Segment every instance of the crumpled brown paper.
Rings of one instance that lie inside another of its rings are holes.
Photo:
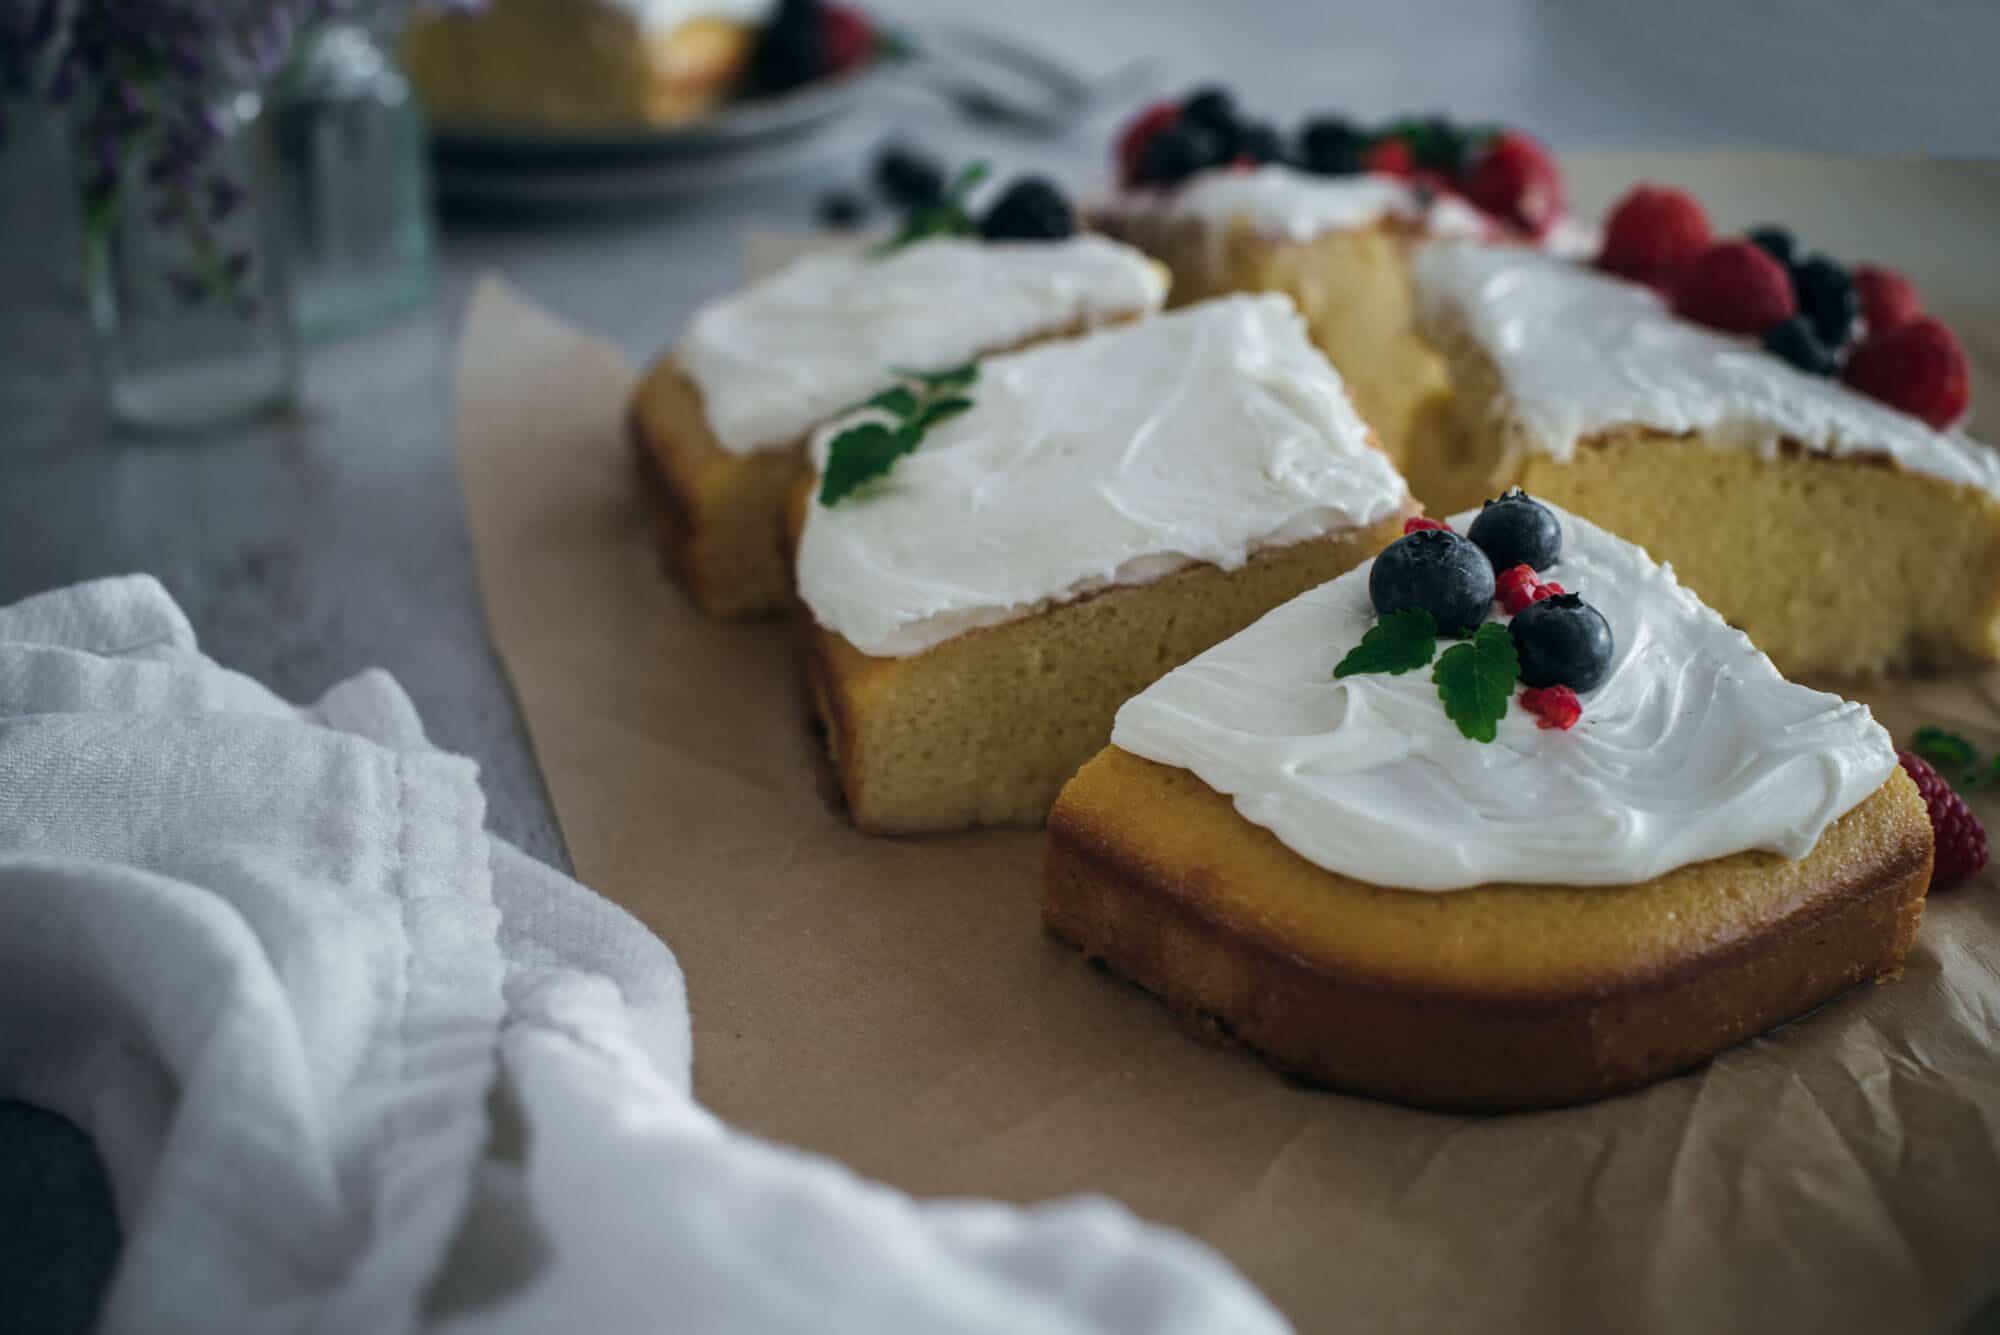
[[[1242,1052],[1193,1041],[1152,998],[1085,963],[1039,928],[1038,834],[1016,831],[904,840],[861,837],[838,814],[781,626],[719,626],[694,613],[662,580],[635,497],[621,417],[632,372],[613,349],[567,328],[488,281],[468,312],[459,371],[460,455],[489,622],[519,696],[580,877],[648,922],[678,953],[691,990],[697,1096],[743,1129],[822,1152],[913,1193],[1028,1199],[1098,1190],[1221,1248],[1305,1331],[1936,1331],[2000,1320],[2000,877],[1934,898],[1902,981],[1860,990],[1687,1076],[1592,1107],[1494,1118],[1443,1116],[1296,1086]],[[1987,747],[2000,742],[2000,688],[1991,677],[1860,692],[1900,738],[1922,721],[1954,725]]]

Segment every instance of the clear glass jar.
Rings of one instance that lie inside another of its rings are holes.
[[[271,128],[284,189],[281,197],[298,323],[308,340],[338,336],[372,327],[428,301],[433,293],[434,256],[424,123],[418,101],[376,25],[353,20],[326,23],[308,35],[272,94]]]
[[[86,195],[83,214],[85,281],[106,407],[116,426],[145,433],[193,432],[242,421],[288,407],[296,401],[302,367],[288,299],[283,246],[273,203],[273,164],[259,95],[237,90],[210,103],[214,141],[198,178],[180,182],[151,179],[144,153],[121,165],[109,195]],[[92,179],[87,159],[82,179]]]

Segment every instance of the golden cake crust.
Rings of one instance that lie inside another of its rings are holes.
[[[897,658],[869,656],[817,622],[801,602],[794,611],[801,663],[812,706],[826,731],[829,754],[854,824],[871,833],[918,833],[992,825],[1041,825],[1062,784],[1107,742],[1116,708],[1155,680],[1285,601],[1354,567],[1399,535],[1412,505],[1374,525],[1255,554],[1237,571],[1194,565],[1147,584],[1106,589],[1026,618],[965,632],[918,654]],[[788,509],[787,540],[796,549],[814,493],[809,477],[796,484]]]
[[[1221,1027],[1281,1067],[1318,1082],[1426,1106],[1488,1110],[1557,1105],[1605,1096],[1675,1073],[1809,1010],[1861,981],[1895,975],[1914,937],[1931,871],[1932,839],[1923,800],[1901,769],[1795,862],[1757,851],[1688,866],[1641,884],[1611,887],[1491,885],[1442,894],[1382,888],[1327,871],[1298,856],[1189,772],[1144,760],[1108,747],[1068,784],[1048,820],[1043,918],[1051,930],[1183,1010]]]
[[[720,618],[749,618],[779,614],[789,602],[790,579],[781,530],[785,496],[806,465],[804,444],[744,454],[730,454],[714,439],[698,388],[671,357],[661,359],[647,373],[634,393],[628,420],[656,536],[668,572],[702,611]]]

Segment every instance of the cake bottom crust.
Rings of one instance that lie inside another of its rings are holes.
[[[1190,773],[1109,748],[1105,750],[1067,786],[1050,816],[1045,855],[1044,920],[1051,931],[1220,1033],[1238,1039],[1277,1066],[1309,1081],[1422,1106],[1486,1112],[1563,1105],[1616,1094],[1695,1066],[1727,1047],[1795,1018],[1860,983],[1895,976],[1913,940],[1932,869],[1929,819],[1914,785],[1900,769],[1796,862],[1756,851],[1686,867],[1645,883],[1608,887],[1493,885],[1440,894],[1388,889],[1331,873],[1297,856]]]

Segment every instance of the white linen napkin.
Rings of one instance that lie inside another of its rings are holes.
[[[1214,1253],[1096,1198],[1037,1207],[916,1202],[816,1158],[730,1131],[691,1100],[689,1023],[680,972],[668,950],[621,910],[487,834],[475,766],[429,747],[412,705],[387,675],[366,672],[300,709],[201,656],[187,621],[156,581],[138,577],[95,582],[0,609],[0,1093],[61,1112],[89,1132],[106,1164],[125,1237],[102,1328],[117,1331],[595,1331],[1260,1332],[1286,1329],[1278,1314]]]

